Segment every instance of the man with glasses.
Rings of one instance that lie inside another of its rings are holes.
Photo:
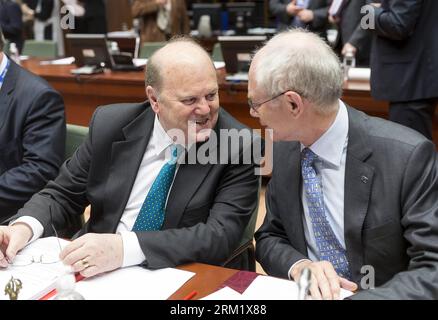
[[[361,289],[352,299],[438,299],[438,175],[437,154],[433,143],[411,129],[377,118],[370,117],[346,105],[341,101],[343,78],[339,60],[329,46],[315,35],[301,30],[291,30],[273,37],[255,56],[250,68],[248,92],[252,116],[259,118],[262,125],[274,130],[273,174],[266,193],[266,219],[256,234],[256,257],[266,272],[274,276],[298,280],[303,269],[309,268],[312,274],[311,297],[318,299],[337,299],[340,295],[340,288],[351,290]]]
[[[172,41],[149,58],[146,74],[146,91],[148,103],[113,105],[97,109],[91,121],[89,135],[70,160],[63,165],[59,177],[31,199],[19,213],[11,226],[0,228],[0,266],[5,267],[26,244],[36,238],[53,234],[51,212],[55,229],[68,224],[72,216],[80,215],[86,206],[91,205],[90,219],[79,233],[79,237],[62,251],[61,259],[75,271],[87,277],[126,266],[141,265],[151,269],[171,267],[190,262],[200,262],[219,265],[224,264],[238,246],[245,228],[257,204],[259,177],[254,174],[255,166],[253,161],[241,161],[241,156],[252,150],[252,142],[237,144],[237,148],[224,148],[225,141],[219,140],[221,130],[249,130],[219,107],[218,87],[216,71],[208,53],[190,39],[181,38]],[[241,255],[227,266],[237,268],[246,267]],[[200,158],[202,148],[209,151],[208,162]],[[190,157],[197,148],[195,158]]]

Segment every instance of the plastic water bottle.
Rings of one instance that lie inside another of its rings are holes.
[[[356,61],[354,52],[350,50],[348,50],[344,56],[343,61],[344,80],[345,81],[347,81],[349,77],[349,72],[350,68],[355,68],[356,64]]]
[[[81,294],[76,291],[75,290],[75,282],[76,284],[75,278],[73,274],[69,272],[59,278],[56,284],[57,296],[53,299],[56,300],[85,300],[85,299]]]
[[[9,52],[9,56],[13,62],[14,61],[16,64],[20,65],[21,63],[20,59],[20,55],[17,47],[15,43],[11,43],[10,45]]]

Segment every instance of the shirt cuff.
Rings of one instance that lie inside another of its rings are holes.
[[[118,233],[122,236],[123,246],[123,260],[122,267],[127,267],[141,264],[143,262],[147,259],[146,258],[140,246],[137,236],[135,232],[128,232],[124,231]]]
[[[289,280],[295,280],[291,278],[291,272],[294,267],[299,263],[305,261],[312,261],[308,259],[301,259],[297,261],[289,268],[288,275]]]
[[[28,216],[23,216],[19,218],[10,223],[10,227],[11,226],[18,223],[23,223],[29,226],[32,230],[33,234],[32,238],[28,241],[28,244],[38,239],[43,235],[44,229],[43,225],[36,219],[32,217]]]

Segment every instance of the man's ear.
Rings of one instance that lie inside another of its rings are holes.
[[[289,91],[285,93],[287,99],[290,106],[290,111],[293,115],[294,116],[298,116],[303,110],[303,101],[300,95],[293,91]]]
[[[150,103],[153,110],[157,113],[159,109],[158,104],[158,96],[156,90],[151,86],[147,86],[146,89],[146,95]]]

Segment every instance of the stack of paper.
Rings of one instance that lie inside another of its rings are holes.
[[[121,269],[80,281],[76,285],[76,291],[80,293],[86,300],[163,300],[167,299],[186,282],[195,275],[194,273],[177,269],[169,268],[151,271],[140,267],[130,267]]]

